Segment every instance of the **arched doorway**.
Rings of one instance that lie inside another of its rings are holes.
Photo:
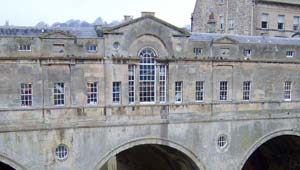
[[[163,170],[161,169],[168,170],[200,170],[200,169],[193,160],[186,155],[180,151],[171,147],[163,145],[155,144],[141,144],[143,145],[138,145],[131,148],[125,150],[119,153],[113,157],[101,167],[101,170]]]
[[[264,143],[255,150],[251,155],[243,166],[242,170],[300,170],[300,136],[291,135],[287,134],[288,135],[283,135],[275,137],[271,139]]]
[[[0,170],[17,170],[8,165],[2,162],[0,162]]]

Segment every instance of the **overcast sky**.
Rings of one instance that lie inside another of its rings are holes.
[[[51,25],[55,22],[64,22],[70,19],[77,19],[84,20],[88,22],[93,22],[98,17],[102,17],[105,21],[122,20],[124,15],[131,15],[135,18],[139,17],[141,11],[147,11],[156,12],[156,16],[177,26],[182,27],[190,23],[191,14],[193,10],[196,0],[0,0],[1,4],[0,9],[0,25],[4,25],[7,19],[11,25],[28,26],[36,25],[39,21],[43,21]]]

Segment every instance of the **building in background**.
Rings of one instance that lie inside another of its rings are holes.
[[[194,11],[192,15],[192,32],[203,32],[232,34],[247,35],[254,35],[261,36],[259,35],[282,37],[290,37],[299,32],[300,8],[300,1],[296,0],[197,0]]]

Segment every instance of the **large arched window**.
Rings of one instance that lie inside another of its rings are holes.
[[[155,51],[151,48],[144,48],[139,54],[140,59],[139,72],[139,86],[140,98],[140,102],[155,102],[155,73],[155,59],[156,55]]]

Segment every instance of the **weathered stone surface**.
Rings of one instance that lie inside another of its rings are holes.
[[[221,34],[202,34],[188,33],[154,17],[146,16],[103,31],[103,36],[84,38],[59,32],[42,36],[22,37],[0,36],[0,161],[13,167],[17,170],[98,170],[102,167],[111,167],[106,162],[120,153],[136,146],[147,145],[153,146],[162,145],[175,149],[190,159],[201,170],[241,170],[249,157],[259,146],[272,138],[286,134],[299,136],[300,84],[299,73],[300,55],[300,39],[292,39],[220,35]],[[155,101],[151,103],[141,103],[139,97],[139,52],[146,47],[152,47],[156,53],[156,89]],[[159,103],[159,65],[167,65],[167,99],[165,103]],[[135,80],[135,103],[129,103],[128,94],[128,64],[136,65]],[[21,107],[21,83],[32,83],[32,106]],[[54,106],[54,83],[63,82],[65,86],[65,104],[61,106]],[[98,82],[98,102],[93,105],[87,104],[87,82]],[[68,159],[61,161],[55,158],[55,149],[60,144],[65,144],[69,150]],[[115,104],[112,100],[113,82],[121,82],[121,103]],[[204,81],[204,101],[196,102],[196,81]],[[175,81],[183,81],[182,103],[175,102]],[[243,101],[243,81],[251,81],[251,101]],[[292,101],[284,101],[284,81],[292,81]],[[228,81],[227,101],[220,101],[220,81]],[[24,41],[30,42],[32,47],[30,52],[19,52],[18,45]],[[226,136],[228,144],[223,148],[218,147],[217,139],[222,135]],[[97,45],[97,52],[87,53],[86,46],[91,43]],[[59,47],[64,47],[64,53],[56,53],[53,44],[60,44]],[[286,57],[286,50],[293,50],[296,54],[291,58]],[[244,49],[252,49],[252,56],[245,58]],[[197,56],[193,52],[194,48],[201,48],[203,52]],[[120,47],[114,48],[114,42],[120,42]],[[169,160],[178,154],[169,153]]]

